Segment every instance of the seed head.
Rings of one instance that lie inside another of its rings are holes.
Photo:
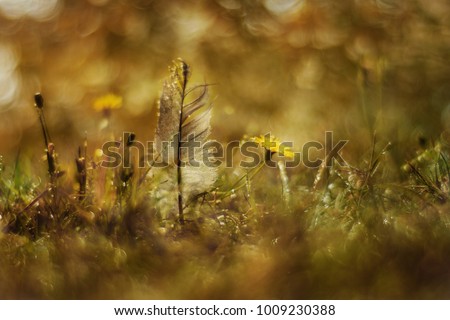
[[[44,100],[41,94],[42,93],[36,93],[34,97],[35,102],[35,106],[40,109],[42,109],[44,106]]]

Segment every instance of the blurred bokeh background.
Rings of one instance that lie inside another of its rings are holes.
[[[113,111],[112,120],[118,133],[123,130],[136,131],[139,140],[152,140],[155,126],[157,100],[169,65],[174,58],[183,57],[193,68],[193,82],[208,82],[216,85],[212,89],[214,102],[213,137],[221,141],[241,138],[244,134],[255,135],[270,131],[284,140],[293,140],[298,147],[308,140],[323,140],[323,131],[333,130],[339,138],[350,139],[349,147],[358,155],[369,150],[372,132],[377,131],[380,140],[393,141],[394,159],[401,162],[416,149],[417,141],[436,139],[450,124],[450,3],[446,0],[344,0],[340,1],[322,0],[92,0],[0,0],[0,154],[13,158],[19,148],[41,155],[43,147],[33,103],[33,93],[42,92],[46,102],[45,110],[51,133],[57,145],[74,151],[59,155],[72,163],[77,146],[82,143],[85,131],[94,145],[102,140],[98,128],[102,115],[92,108],[93,100],[110,92],[123,96],[123,108]]]
[[[0,212],[0,296],[8,298],[209,298],[428,298],[449,298],[448,147],[450,143],[450,0],[65,0],[0,0],[0,174],[5,163],[9,172],[0,177],[0,202],[6,213]],[[161,217],[155,206],[162,197],[157,195],[159,180],[149,181],[150,201],[127,200],[125,190],[134,196],[134,188],[123,181],[118,189],[104,170],[93,170],[86,177],[94,199],[67,206],[50,187],[44,194],[45,175],[44,144],[32,96],[41,91],[45,101],[44,113],[65,177],[71,182],[61,185],[61,194],[77,192],[74,158],[87,133],[89,158],[106,139],[121,137],[121,131],[134,131],[140,141],[153,140],[157,118],[157,103],[170,63],[179,56],[192,66],[192,83],[210,83],[213,106],[212,138],[225,142],[270,132],[283,141],[293,141],[296,152],[308,140],[324,140],[324,131],[333,131],[335,139],[349,139],[342,156],[359,170],[338,170],[327,180],[328,170],[288,171],[292,200],[287,200],[276,169],[246,180],[246,194],[234,193],[233,180],[250,176],[233,169],[236,176],[223,175],[224,191],[230,181],[230,197],[201,207],[198,218],[186,230]],[[94,109],[96,99],[110,93],[123,97],[115,100],[121,108],[111,110],[109,126],[104,126],[105,114]],[[363,163],[374,149],[378,155],[390,140],[392,148],[380,162]],[[418,167],[415,180],[399,168],[411,158]],[[446,157],[431,145],[441,137],[447,140]],[[377,148],[372,148],[373,134],[377,132]],[[312,186],[316,176],[320,185],[314,193]]]

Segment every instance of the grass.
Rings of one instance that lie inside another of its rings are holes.
[[[423,147],[414,159],[406,159],[401,169],[388,162],[391,145],[378,143],[374,137],[368,156],[362,156],[359,167],[334,165],[330,168],[291,170],[261,167],[243,174],[238,180],[225,170],[221,173],[216,190],[205,194],[189,205],[183,225],[177,219],[164,217],[158,209],[158,202],[163,200],[158,194],[160,182],[157,177],[142,180],[143,172],[131,169],[108,169],[100,167],[87,141],[80,147],[72,170],[58,166],[56,151],[68,152],[52,145],[43,114],[43,100],[36,99],[46,146],[48,176],[37,174],[45,164],[33,164],[19,154],[15,163],[0,163],[0,298],[7,299],[347,299],[444,299],[450,298],[450,283],[449,180],[448,147],[443,140]],[[64,170],[76,173],[71,178]],[[131,146],[134,135],[126,145]]]

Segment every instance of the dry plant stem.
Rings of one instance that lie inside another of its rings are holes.
[[[289,181],[286,169],[286,167],[283,161],[278,161],[277,165],[279,169],[281,182],[282,188],[282,194],[283,200],[285,204],[288,209],[290,208],[290,196]]]
[[[371,153],[368,170],[366,172],[362,186],[368,186],[369,191],[372,196],[373,194],[373,186],[370,180],[373,171],[375,154],[376,136],[376,132],[373,132],[372,148]],[[359,210],[363,196],[361,192],[360,191],[357,204],[357,207]],[[373,199],[374,201],[375,203],[375,199]]]
[[[52,177],[56,170],[54,159],[52,152],[50,143],[49,139],[48,131],[45,120],[43,112],[39,109],[38,110],[39,118],[43,134],[48,165],[48,170],[51,177]]]
[[[44,105],[44,101],[41,94],[35,94],[35,105],[37,110],[40,123],[43,134],[45,147],[47,158],[48,166],[48,170],[50,177],[50,184],[53,190],[55,185],[57,176],[56,167],[55,153],[54,146],[51,140],[43,111]]]
[[[48,148],[49,141],[48,132],[47,130],[43,112],[42,113],[41,109],[37,109],[38,114],[42,131],[43,132],[44,142],[45,148]]]
[[[430,193],[434,195],[439,201],[444,202],[448,199],[447,195],[440,190],[429,178],[421,174],[419,170],[412,164],[409,161],[408,164],[411,169],[416,177],[418,177],[428,189]]]
[[[77,169],[78,173],[79,193],[79,200],[81,201],[85,198],[86,194],[87,175],[86,164],[87,145],[87,141],[86,139],[84,146],[84,155],[82,155],[81,147],[79,147],[78,152],[78,157],[76,160]]]
[[[178,140],[176,144],[177,148],[177,187],[178,197],[179,223],[184,224],[183,200],[182,191],[182,183],[181,160],[181,150],[180,145],[182,136],[183,114],[183,108],[186,91],[187,82],[189,73],[189,68],[187,64],[183,63],[183,85],[181,95],[180,118],[179,116]]]

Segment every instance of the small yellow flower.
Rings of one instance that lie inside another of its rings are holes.
[[[94,159],[97,160],[101,159],[103,156],[103,150],[101,149],[96,149],[94,153]]]
[[[93,108],[97,111],[103,111],[107,110],[118,109],[122,107],[123,98],[117,95],[109,93],[96,99],[93,104]]]
[[[262,135],[258,137],[253,137],[252,140],[259,144],[267,150],[271,152],[272,153],[277,153],[288,158],[294,158],[294,153],[292,149],[275,137],[270,135],[268,136],[262,136]]]

